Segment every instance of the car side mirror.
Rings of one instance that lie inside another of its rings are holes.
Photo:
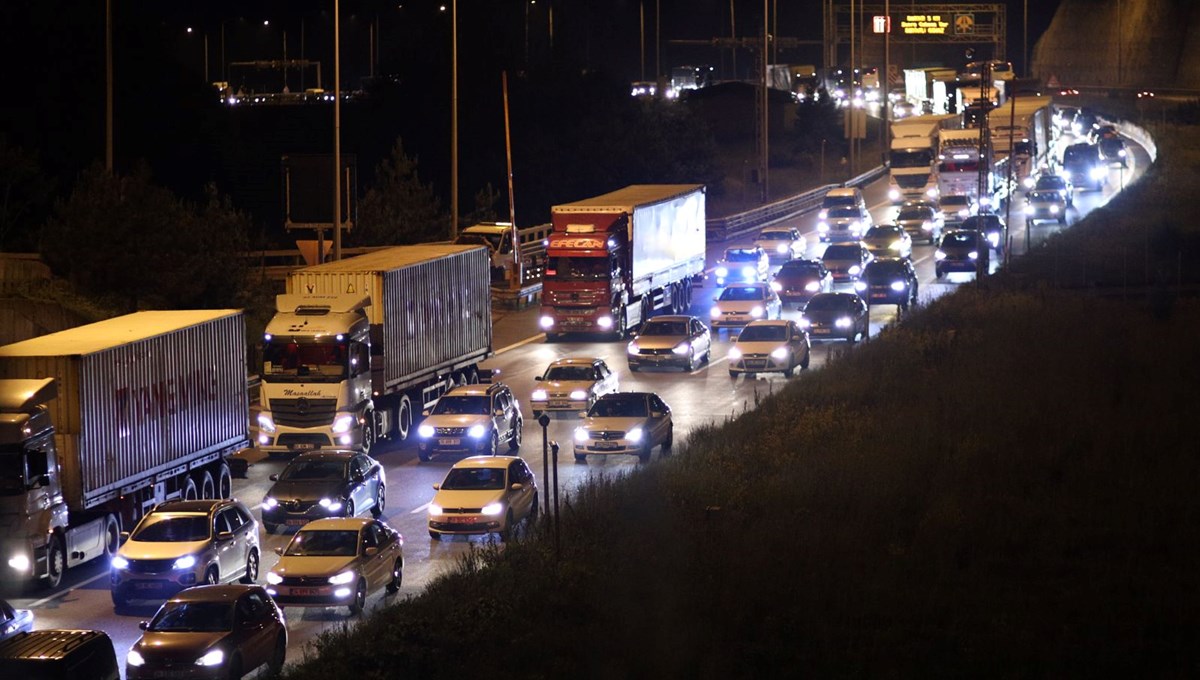
[[[543,376],[535,376],[535,381],[541,381],[543,380]]]
[[[364,555],[367,557],[371,557],[376,556],[379,552],[379,547],[371,546],[364,549]]]
[[[232,532],[226,531],[221,531],[216,536],[216,540],[221,542],[231,540],[234,536]]]
[[[426,409],[422,411],[422,416],[427,417],[430,415],[431,411],[430,409]]]
[[[280,556],[282,556],[284,551],[284,549],[281,545],[281,547],[277,547],[273,549],[274,553]]]
[[[42,487],[50,486],[50,476],[47,474],[40,474],[36,479],[37,484]]]
[[[718,302],[718,298],[719,297],[715,296],[711,299],[713,299],[713,302]]]
[[[149,629],[149,621],[144,620],[139,622],[138,627],[139,629],[144,631]]]
[[[656,411],[651,411],[650,414],[652,418],[660,418],[664,417],[665,413],[664,412]]]
[[[269,480],[275,482],[273,481],[278,481],[280,475],[276,474],[272,474],[270,475],[269,476]]]
[[[365,476],[360,472],[354,472],[351,477],[352,481],[356,483],[360,483],[365,480]]]
[[[523,484],[518,482],[519,483],[514,483],[509,487],[513,491],[518,491],[525,487],[524,486]]]
[[[130,538],[131,532],[127,531],[122,531],[119,535],[120,539],[122,543],[126,541]]]
[[[503,416],[504,414],[504,409],[502,408],[497,408],[493,412],[495,416]]]
[[[432,484],[432,488],[436,491],[436,490],[440,490],[440,484],[436,483],[434,484]]]

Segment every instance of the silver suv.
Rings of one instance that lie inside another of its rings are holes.
[[[418,455],[421,461],[429,461],[434,453],[450,453],[466,455],[496,455],[500,444],[506,442],[512,452],[520,448],[523,418],[518,401],[510,388],[503,383],[460,385],[445,393],[425,415],[426,419],[418,428]]]
[[[244,583],[254,583],[258,576],[260,560],[259,524],[241,501],[229,499],[174,501],[161,503],[138,522],[111,562],[111,596],[115,608],[120,611],[132,600],[164,600],[193,585],[228,583],[238,580]]]

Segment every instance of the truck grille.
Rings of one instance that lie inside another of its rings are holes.
[[[929,178],[928,174],[912,174],[908,175],[893,175],[893,178],[899,187],[905,189],[916,189],[924,187],[927,183]]]
[[[315,399],[300,398],[296,399],[272,399],[270,405],[276,424],[291,427],[313,427],[332,424],[336,409],[336,399]]]
[[[543,304],[554,305],[578,305],[590,307],[602,304],[607,304],[609,300],[607,291],[571,291],[551,290],[543,292]]]

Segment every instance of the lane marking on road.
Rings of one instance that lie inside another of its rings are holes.
[[[102,578],[108,577],[109,573],[100,573],[64,591],[50,595],[29,604],[28,607],[31,609],[36,609],[54,600],[64,597],[77,589],[81,589]]]
[[[418,513],[426,512],[431,504],[431,502],[426,502],[426,503],[410,511],[409,514],[420,514]]]
[[[538,334],[527,338],[497,350],[494,352],[494,356],[501,354],[520,347],[524,345],[544,339],[546,334],[540,333]]]

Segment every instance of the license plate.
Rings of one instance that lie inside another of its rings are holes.
[[[192,672],[188,669],[181,669],[177,670],[158,670],[154,672],[153,677],[166,679],[171,678],[183,678],[188,676]]]
[[[135,590],[156,590],[159,588],[159,584],[157,582],[147,581],[140,581],[142,582],[135,581],[134,586]]]
[[[465,524],[476,523],[477,519],[473,516],[452,516],[448,518],[449,522],[455,524]]]
[[[286,523],[289,526],[302,526],[308,523],[309,520],[305,519],[288,519]]]
[[[616,442],[597,442],[593,448],[600,450],[614,450],[619,448],[619,444]]]
[[[887,293],[881,292],[877,293],[871,293],[870,296],[871,299],[883,298],[887,298]]]
[[[289,444],[289,450],[311,450],[316,448],[316,445],[312,443],[296,443],[292,444]]]
[[[811,328],[811,333],[819,335],[828,334],[830,333],[830,329],[824,328]]]
[[[292,587],[289,593],[294,596],[313,596],[320,595],[320,589],[316,588]]]
[[[570,405],[567,402],[557,401],[555,402],[550,402],[549,405],[550,408],[566,408]]]
[[[439,444],[442,445],[451,446],[460,444],[460,438],[439,438]]]

